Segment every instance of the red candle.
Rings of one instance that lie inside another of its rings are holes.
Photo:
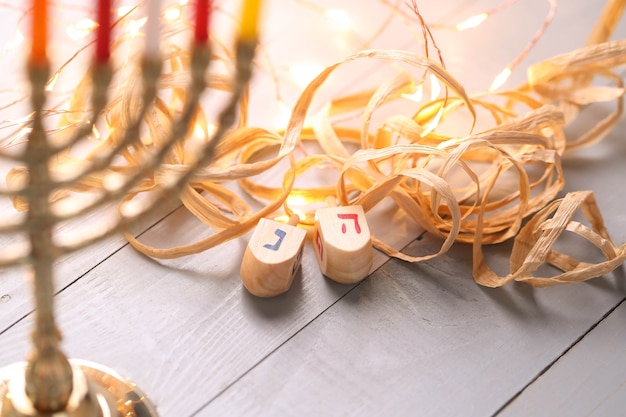
[[[209,19],[211,11],[209,0],[196,0],[196,4],[195,29],[195,39],[196,43],[205,43],[208,41],[209,25]]]
[[[32,30],[32,40],[31,61],[35,64],[42,64],[46,62],[47,52],[46,54],[47,30],[47,7],[46,0],[34,0],[33,5]]]
[[[105,62],[109,60],[110,56],[111,23],[111,0],[98,0],[97,18],[98,26],[96,44],[96,62]]]

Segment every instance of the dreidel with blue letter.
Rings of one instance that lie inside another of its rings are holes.
[[[321,271],[327,277],[337,282],[346,284],[358,282],[368,276],[373,262],[373,249],[369,229],[362,206],[325,207],[316,211],[316,219],[314,237],[314,245]],[[329,205],[333,205],[335,200],[328,200]]]
[[[298,215],[293,215],[287,224],[264,218],[260,220],[250,239],[242,260],[240,271],[240,276],[245,287],[249,292],[258,297],[272,297],[285,292],[289,289],[300,266],[303,248],[306,236],[306,231],[295,226],[298,220]]]

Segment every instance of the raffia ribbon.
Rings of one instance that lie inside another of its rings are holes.
[[[439,64],[423,56],[402,50],[368,50],[359,52],[326,68],[303,90],[284,133],[246,126],[246,118],[218,144],[214,160],[181,189],[180,202],[215,233],[194,243],[168,248],[156,248],[140,241],[127,231],[123,233],[133,247],[151,257],[169,259],[205,251],[249,232],[261,218],[276,214],[282,208],[290,214],[289,196],[299,196],[311,202],[322,201],[332,194],[343,204],[361,204],[367,212],[386,198],[391,198],[406,215],[429,232],[442,238],[442,245],[437,254],[410,257],[373,236],[373,245],[386,254],[412,263],[427,260],[446,252],[456,241],[473,244],[473,276],[478,284],[496,287],[514,280],[542,286],[584,281],[612,271],[624,262],[626,248],[612,243],[591,192],[575,192],[555,201],[565,182],[560,160],[565,152],[595,143],[607,134],[621,117],[625,88],[614,68],[626,63],[626,40],[589,45],[530,67],[528,83],[512,91],[468,95],[461,84]],[[186,65],[183,53],[169,57],[171,72],[163,75],[163,90],[170,90],[171,103],[158,99],[145,121],[148,134],[140,147],[123,151],[124,161],[54,193],[53,200],[69,198],[72,192],[99,192],[107,174],[132,172],[150,152],[160,147],[160,131],[167,127],[178,104],[186,100],[181,81]],[[314,96],[335,71],[350,63],[371,59],[410,67],[373,89],[331,100],[309,128],[304,125]],[[430,73],[445,87],[445,97],[425,102],[412,115],[396,114],[387,117],[374,132],[371,125],[374,114],[385,104],[396,101],[427,80]],[[126,196],[125,203],[153,190],[183,170],[194,157],[192,132],[173,150],[163,165]],[[574,141],[568,141],[562,128],[576,118],[582,106],[603,101],[616,101],[616,110]],[[564,232],[574,232],[601,250],[607,260],[592,266],[553,249],[554,244]],[[131,78],[125,88],[119,88],[106,113],[109,124],[122,131],[133,119],[132,100],[138,88]],[[485,262],[482,246],[501,242],[514,238],[510,274],[500,278]],[[338,182],[305,188],[295,187],[296,178],[320,164],[337,170]],[[440,126],[460,113],[466,116],[465,136],[450,136],[440,132]],[[253,178],[286,162],[281,186],[271,187]],[[222,184],[228,181],[238,181],[243,190],[266,206],[255,212],[245,201]],[[362,109],[362,125],[357,129],[337,126],[333,118]],[[64,153],[51,168],[59,175],[69,168],[88,162]],[[302,141],[316,141],[323,153],[296,158],[295,151]],[[86,107],[84,81],[67,115],[81,114]],[[536,277],[532,274],[546,261],[564,272],[554,277]],[[116,145],[114,132],[98,143],[86,161]],[[8,175],[9,186],[20,187],[27,173],[18,167]],[[208,120],[201,110],[194,119],[205,140],[209,140]],[[209,87],[228,91],[227,79],[218,75],[210,78]],[[573,221],[572,214],[580,208],[592,227]],[[613,82],[612,86],[595,86],[590,82],[597,76]],[[313,213],[305,213],[300,225],[311,225]],[[247,115],[247,100],[242,101],[241,115]],[[25,209],[24,201],[14,200],[17,209]],[[491,126],[476,133],[476,126]],[[63,120],[68,126],[78,121]],[[421,72],[417,78],[411,72]]]

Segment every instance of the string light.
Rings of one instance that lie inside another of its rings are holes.
[[[303,88],[307,86],[316,76],[320,74],[323,69],[322,66],[316,63],[301,63],[290,66],[289,71],[293,79],[297,84],[298,86]]]
[[[511,75],[513,71],[528,54],[542,36],[545,31],[552,21],[555,15],[557,6],[556,0],[547,0],[550,6],[549,10],[540,28],[536,31],[532,38],[526,45],[520,54],[501,72],[497,75],[489,88],[490,92],[494,91],[503,85]]]
[[[423,99],[423,83],[419,83],[415,88],[414,92],[409,94],[410,93],[404,93],[401,95],[402,97],[415,102],[420,103]]]
[[[128,23],[127,30],[130,36],[134,37],[138,36],[141,32],[143,27],[147,21],[147,17],[142,17],[142,18],[134,20],[130,20]]]
[[[445,107],[441,106],[433,119],[426,125],[424,129],[420,134],[421,138],[426,136],[432,132],[439,126],[443,112],[444,108]]]
[[[278,113],[275,118],[275,122],[274,123],[277,129],[283,129],[287,126],[289,121],[291,117],[291,110],[282,99],[279,99],[278,103]]]
[[[433,74],[429,74],[430,83],[431,87],[431,100],[436,100],[439,96],[441,93],[441,85],[437,77]]]
[[[117,10],[117,16],[119,17],[123,17],[127,15],[131,12],[132,12],[135,7],[133,6],[120,6]]]
[[[462,31],[478,27],[481,24],[490,16],[486,12],[471,17],[468,19],[456,25],[456,31]]]
[[[422,82],[416,85],[413,92],[409,94],[402,94],[403,98],[417,102],[423,102],[425,93],[424,89],[429,89],[430,101],[436,101],[441,97],[443,88],[446,88],[445,98],[449,97],[447,90],[449,84],[445,77],[439,78],[433,74],[422,78]],[[323,67],[316,63],[303,63],[289,66],[288,74],[297,85],[304,88],[317,76],[322,72]],[[438,128],[444,115],[449,108],[443,99],[442,104],[438,107],[429,108],[428,117],[423,123],[421,137],[426,137]],[[344,28],[352,28],[354,23],[347,12],[341,9],[319,9],[321,14]],[[485,12],[473,16],[453,26],[448,27],[460,32],[478,27],[490,17],[491,12]],[[68,35],[74,39],[78,39],[84,37],[98,25],[94,22],[84,19],[75,24],[73,29],[68,28]],[[515,67],[524,55],[524,53],[497,75],[489,88],[489,91],[497,90],[508,80]],[[198,123],[193,128],[191,142],[201,141],[212,135],[215,129],[215,125]],[[163,17],[168,23],[181,19],[184,6],[190,2],[186,0],[179,0],[177,4],[164,10]],[[277,99],[278,109],[277,123],[280,128],[284,128],[293,113],[283,100]],[[138,34],[146,22],[145,18],[134,20],[127,20],[128,31],[133,34]],[[311,203],[305,197],[287,197],[286,205],[303,207]],[[118,8],[118,15],[122,16],[132,12],[132,8]],[[302,219],[306,219],[307,215],[302,210],[289,208]],[[429,31],[423,35],[427,41],[435,45],[433,36]],[[552,8],[539,33],[543,30],[552,17]],[[47,88],[52,89],[57,79],[53,79]],[[281,216],[280,220],[287,221],[287,216]],[[511,5],[514,1],[509,0],[505,5]],[[537,35],[530,44],[531,47],[536,40]],[[552,6],[555,0],[548,0]],[[415,13],[419,13],[415,4]],[[424,55],[428,55],[427,47]],[[435,137],[441,134],[437,131]],[[424,83],[429,83],[425,88]]]
[[[59,77],[60,73],[61,72],[56,72],[46,85],[45,90],[49,92],[53,90]]]
[[[169,22],[173,22],[180,19],[182,14],[180,7],[176,6],[170,6],[164,10],[163,15],[164,19]]]
[[[93,20],[89,18],[83,18],[75,23],[67,25],[66,32],[72,40],[76,40],[84,38],[90,35],[94,31],[98,24]]]
[[[308,217],[306,213],[301,207],[305,207],[311,204],[311,201],[305,197],[301,196],[289,196],[286,201],[286,205],[289,207],[292,212],[298,216],[300,221],[304,221]],[[279,216],[280,220],[276,219],[278,221],[289,222],[289,218],[288,214],[283,216]]]
[[[507,67],[499,73],[495,78],[490,86],[488,90],[492,92],[496,90],[505,84],[505,83],[511,75],[513,70],[509,67]]]
[[[337,23],[340,27],[345,29],[349,29],[353,27],[353,22],[349,15],[345,10],[341,9],[327,9],[324,14],[333,21]]]
[[[215,124],[211,123],[209,123],[205,125],[201,123],[196,123],[194,127],[193,136],[194,137],[200,138],[204,139],[206,137],[210,137],[213,135],[217,128]]]
[[[99,130],[95,124],[94,124],[92,128],[92,138],[97,141],[99,141],[102,137],[102,136]]]
[[[16,30],[15,33],[14,37],[11,41],[7,43],[5,47],[5,51],[14,49],[18,47],[24,43],[25,39],[23,34],[20,30]]]

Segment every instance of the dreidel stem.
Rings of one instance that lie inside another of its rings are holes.
[[[334,208],[338,207],[337,201],[335,197],[333,196],[327,196],[325,200],[328,208]]]
[[[299,223],[300,219],[299,215],[298,215],[294,213],[294,214],[291,215],[287,223],[288,225],[295,226]]]

